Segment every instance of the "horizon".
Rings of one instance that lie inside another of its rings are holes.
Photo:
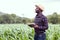
[[[35,11],[35,6],[36,4],[40,4],[44,6],[44,10],[43,13],[45,16],[53,14],[54,12],[58,12],[56,13],[60,14],[60,8],[59,3],[60,5],[60,0],[0,0],[0,12],[2,12],[10,14],[14,13],[15,14],[22,17],[33,18],[34,18],[36,14]]]

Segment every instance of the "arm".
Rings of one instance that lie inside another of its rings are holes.
[[[38,28],[40,28],[42,30],[47,30],[48,28],[48,22],[47,18],[43,18],[45,19],[42,19],[42,26]]]
[[[33,28],[37,28],[41,30],[47,30],[48,28],[48,23],[47,18],[46,18],[42,19],[42,20],[41,24],[42,22],[42,26],[38,27],[38,25],[37,25]]]

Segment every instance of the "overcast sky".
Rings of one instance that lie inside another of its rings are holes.
[[[60,0],[0,0],[0,12],[9,13],[9,14],[14,13],[19,16],[22,16],[30,18],[34,18],[36,14],[34,8],[35,10],[35,4],[40,4],[44,6],[44,10],[43,14],[45,15],[49,15],[53,13],[54,12],[60,13]],[[23,16],[23,14],[24,14],[24,15]]]

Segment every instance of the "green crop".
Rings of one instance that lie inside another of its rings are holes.
[[[34,40],[34,29],[29,27],[28,25],[24,24],[0,24],[0,40]],[[46,30],[46,40],[60,40],[60,25],[58,24],[55,25],[49,24],[49,28],[50,29]]]

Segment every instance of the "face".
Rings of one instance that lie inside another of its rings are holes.
[[[35,10],[36,13],[39,13],[40,11],[39,7],[38,9],[37,7]]]
[[[37,7],[36,6],[35,12],[38,13],[43,11],[41,10]]]

